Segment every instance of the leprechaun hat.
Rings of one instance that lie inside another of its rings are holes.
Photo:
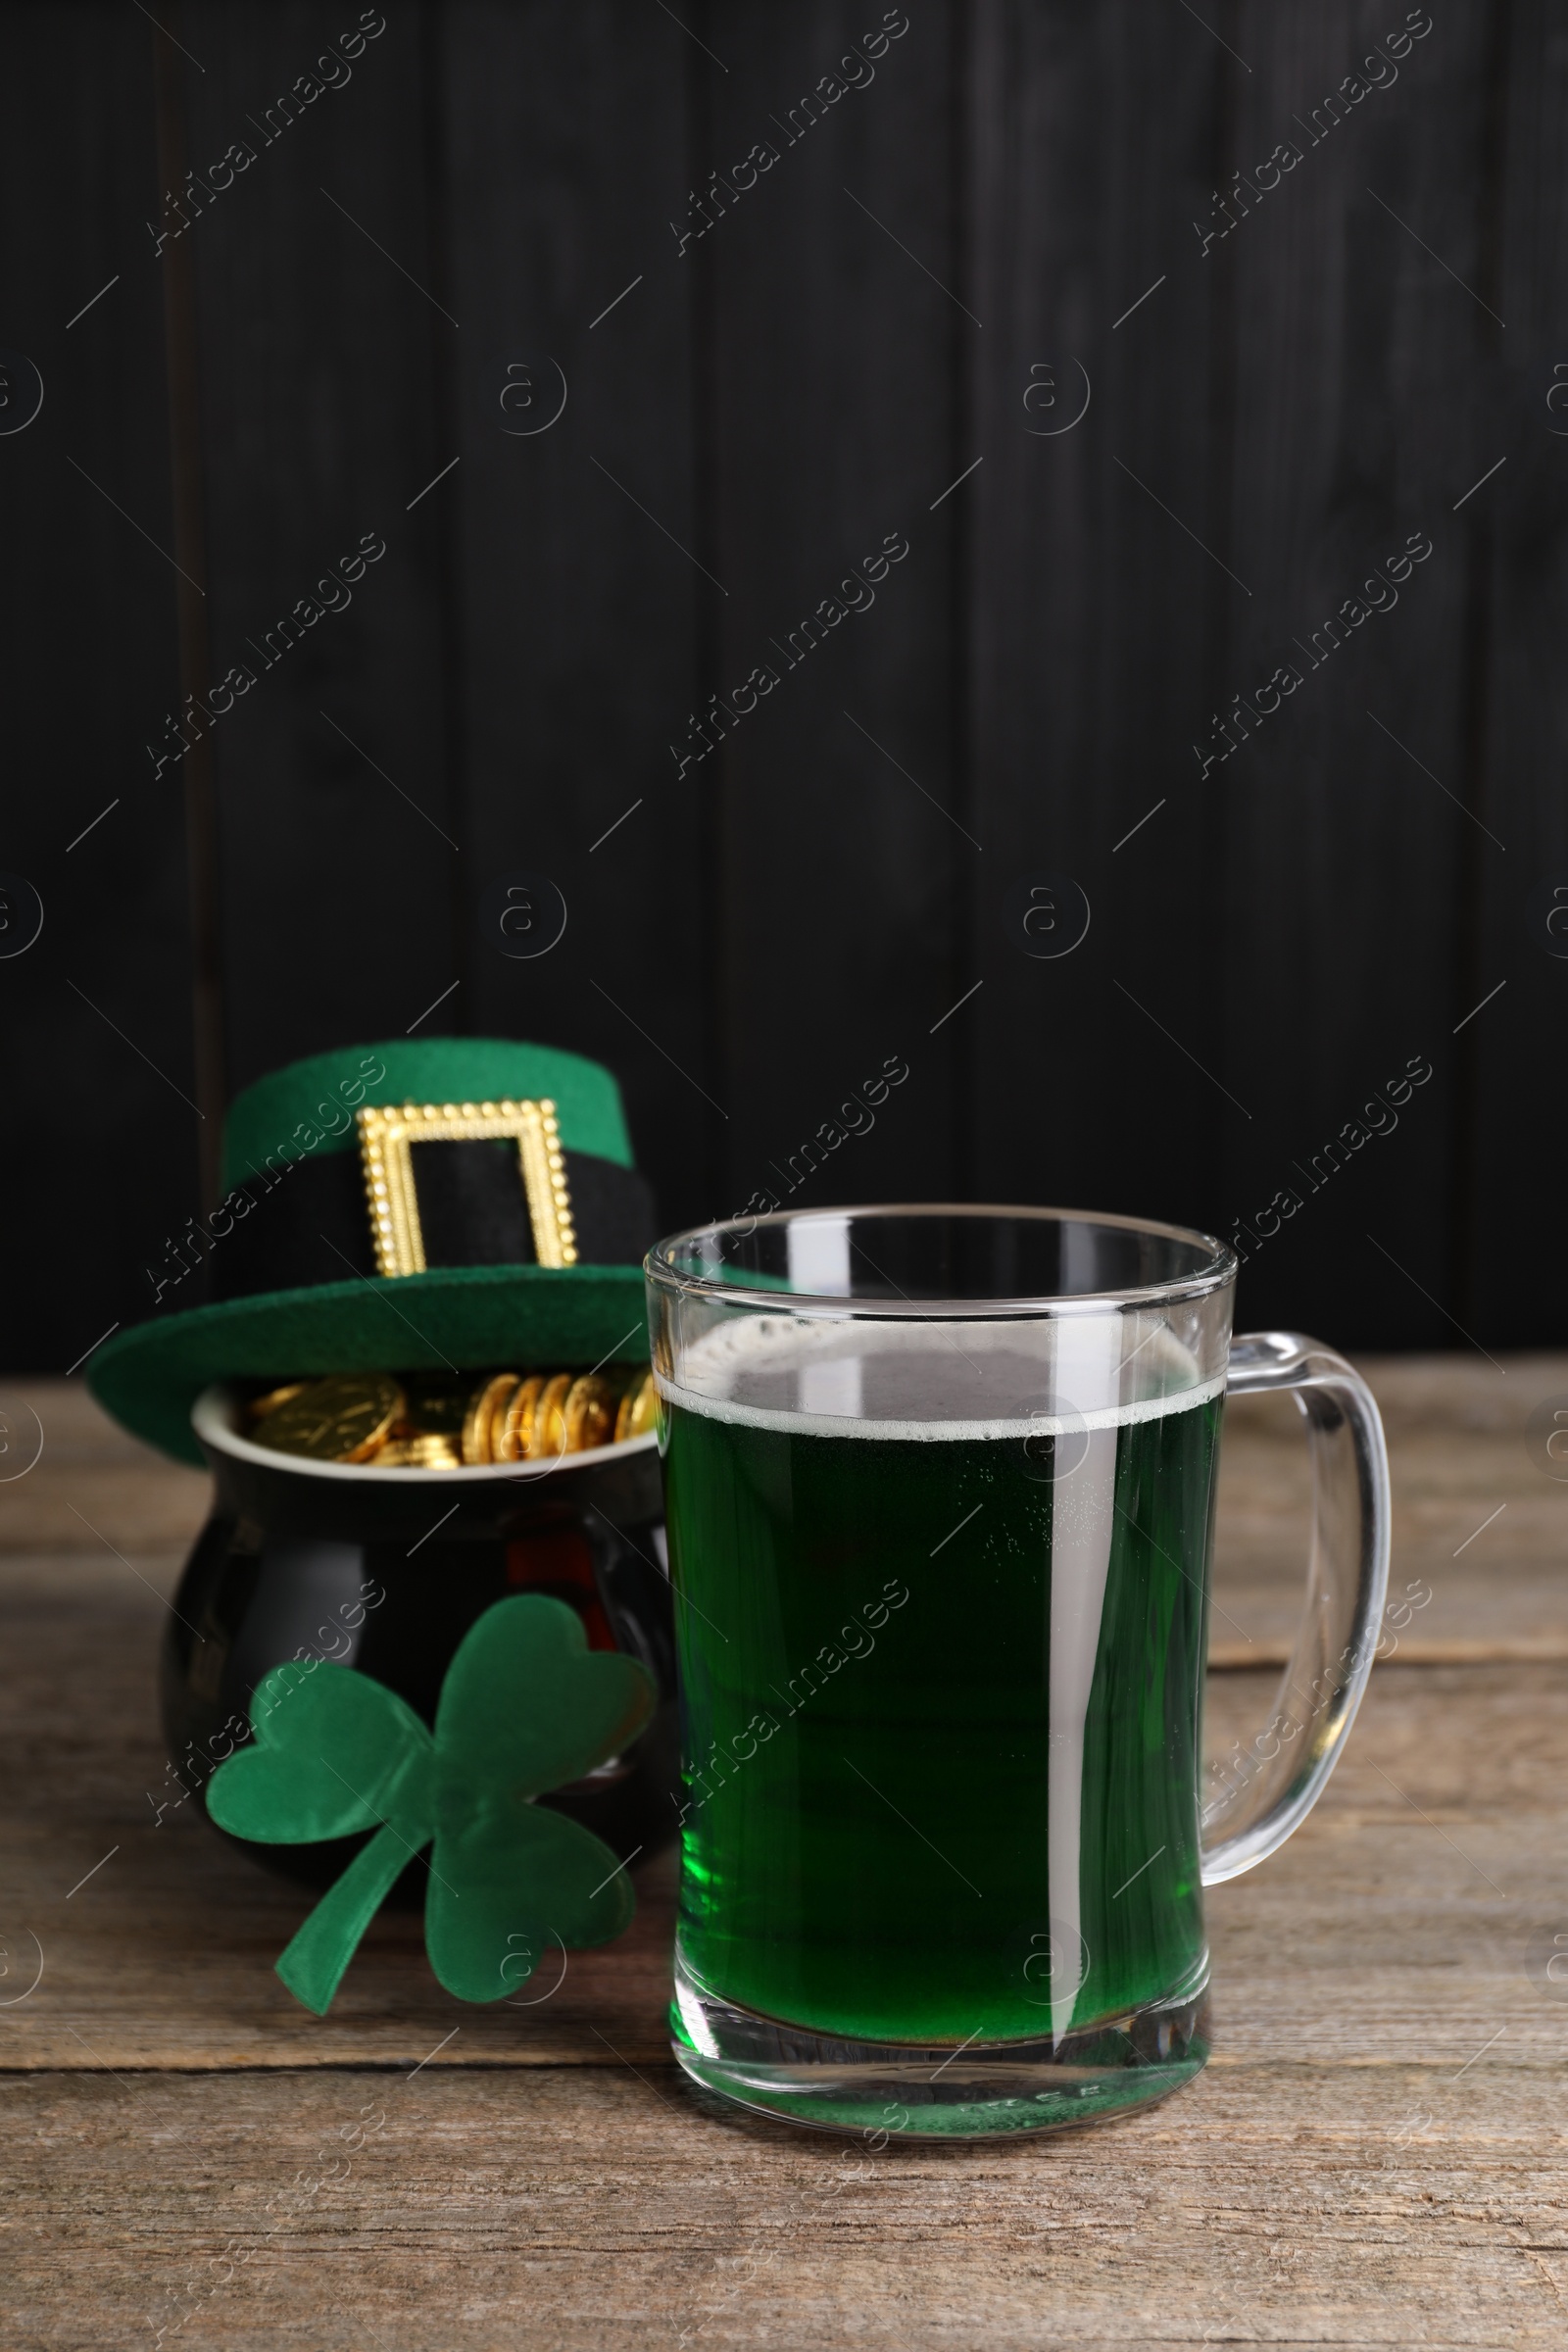
[[[287,1378],[343,1371],[638,1361],[648,1354],[640,1260],[658,1235],[651,1193],[635,1168],[616,1081],[605,1067],[570,1053],[513,1040],[435,1038],[344,1049],[290,1064],[238,1095],[224,1122],[223,1199],[206,1222],[209,1303],[155,1314],[113,1338],[95,1354],[87,1379],[94,1395],[127,1429],[184,1462],[203,1461],[190,1422],[191,1404],[212,1381],[237,1377]],[[151,1274],[156,1303],[181,1280],[172,1269]]]

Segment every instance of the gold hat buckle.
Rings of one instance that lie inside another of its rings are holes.
[[[555,1102],[540,1101],[364,1106],[357,1113],[361,1155],[378,1275],[395,1278],[427,1270],[412,1154],[415,1143],[515,1139],[538,1265],[558,1269],[577,1263],[576,1240]]]

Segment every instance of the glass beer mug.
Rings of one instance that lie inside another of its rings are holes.
[[[1235,1254],[1205,1235],[1122,1217],[946,1206],[792,1213],[716,1224],[662,1242],[647,1261],[683,1716],[682,1870],[672,2022],[676,2055],[692,2077],[737,2101],[808,2125],[919,2136],[1004,2134],[1082,2123],[1168,2093],[1207,2057],[1204,1889],[1272,1854],[1308,1812],[1341,1751],[1370,1672],[1384,1604],[1389,1538],[1387,1452],[1371,1393],[1343,1357],[1294,1333],[1231,1339]],[[1290,1666],[1244,1770],[1205,1808],[1200,1801],[1202,1700],[1218,1441],[1226,1393],[1292,1393],[1309,1438],[1316,1491],[1306,1607]]]

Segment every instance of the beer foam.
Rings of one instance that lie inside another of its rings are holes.
[[[792,1434],[906,1441],[978,1441],[1059,1436],[1149,1421],[1209,1401],[1224,1393],[1226,1332],[1209,1335],[1209,1349],[1220,1349],[1219,1369],[1207,1364],[1156,1314],[1139,1313],[1032,1319],[887,1321],[763,1313],[730,1317],[683,1348],[677,1380],[656,1373],[661,1394],[669,1404],[724,1422]]]

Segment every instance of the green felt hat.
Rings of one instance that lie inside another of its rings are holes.
[[[210,1303],[181,1307],[180,1285],[198,1270],[171,1245],[163,1268],[151,1270],[152,1318],[115,1335],[94,1356],[87,1380],[94,1395],[127,1429],[184,1462],[203,1460],[189,1421],[192,1403],[212,1381],[242,1376],[275,1379],[356,1370],[581,1367],[647,1358],[641,1259],[657,1235],[651,1195],[635,1167],[616,1082],[600,1064],[556,1049],[505,1040],[434,1038],[345,1049],[300,1061],[258,1081],[234,1101],[224,1125],[223,1198],[202,1229]]]

